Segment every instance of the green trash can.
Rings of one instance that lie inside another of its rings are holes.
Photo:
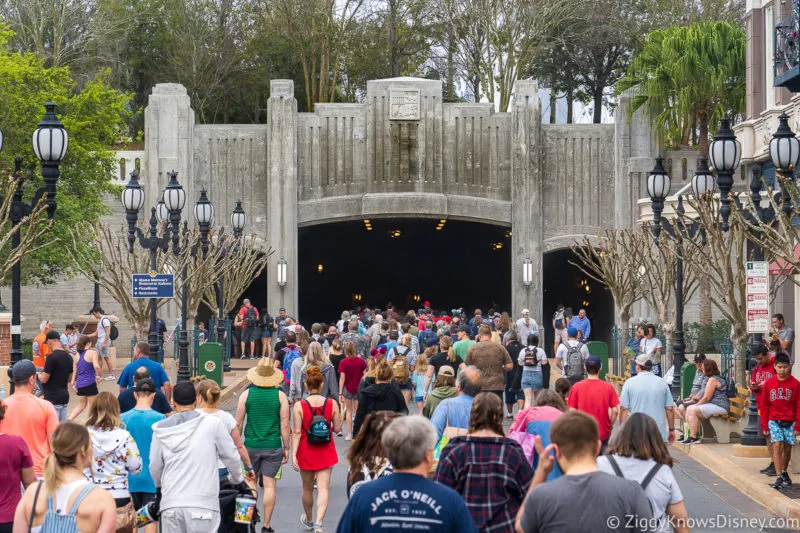
[[[586,345],[590,355],[598,357],[601,359],[602,367],[601,371],[599,375],[600,379],[604,380],[608,371],[609,365],[609,349],[607,343],[599,341],[588,341]]]
[[[686,361],[681,368],[681,398],[686,398],[690,396],[693,381],[696,375],[697,369],[695,363]]]
[[[214,380],[221,388],[223,384],[222,344],[218,343],[208,342],[199,346],[199,356],[198,360],[199,366],[197,370],[197,375],[205,375],[207,379]]]

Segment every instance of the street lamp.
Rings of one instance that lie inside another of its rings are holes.
[[[784,112],[779,117],[779,126],[769,144],[769,152],[772,163],[779,175],[779,179],[792,179],[794,182],[794,175],[793,171],[797,166],[800,155],[800,143],[791,129],[788,124],[788,115]],[[791,213],[791,199],[788,192],[785,187],[781,187],[784,212],[788,215]],[[760,180],[759,182],[759,199],[760,197]]]
[[[162,236],[158,238],[158,229],[159,221],[156,207],[152,207],[149,222],[149,236],[146,237],[142,231],[137,225],[139,211],[144,203],[144,193],[138,180],[139,176],[138,171],[134,170],[130,175],[130,179],[121,193],[121,202],[126,211],[126,219],[128,226],[128,252],[133,254],[134,244],[137,238],[141,247],[150,252],[150,270],[155,273],[157,266],[157,250],[167,251],[169,246],[169,236],[167,232]],[[158,334],[157,321],[157,298],[150,298],[150,322],[148,339],[149,349],[149,359],[159,362],[159,354],[161,347]]]
[[[169,181],[163,192],[163,202],[169,213],[169,221],[172,231],[173,254],[177,256],[181,251],[179,237],[182,211],[186,201],[186,193],[177,180],[177,174],[174,170],[168,173]],[[177,382],[188,381],[191,376],[188,359],[187,305],[187,285],[188,271],[185,262],[182,273],[181,294],[181,319],[180,323],[181,329],[178,342],[179,362],[177,377]],[[184,235],[188,235],[187,223],[184,223]],[[188,237],[183,244],[188,246]]]
[[[523,282],[525,286],[531,286],[533,278],[532,265],[532,261],[530,257],[526,257],[523,261]]]
[[[224,272],[222,272],[219,279],[218,302],[217,341],[224,345],[223,369],[224,373],[230,371],[230,353],[227,349],[227,343],[224,342],[226,331],[224,322],[225,318],[224,307]],[[236,207],[233,211],[230,218],[234,236],[237,240],[241,237],[247,218],[242,206],[242,202],[237,199]],[[227,253],[226,249],[220,248],[220,258],[223,260]]]
[[[281,258],[277,264],[277,282],[280,287],[285,287],[287,283],[287,263],[285,259]]]
[[[682,194],[678,196],[678,202],[676,210],[677,217],[674,223],[660,217],[664,207],[664,200],[668,196],[670,185],[670,179],[663,167],[663,160],[658,158],[654,169],[648,177],[648,193],[650,194],[654,220],[652,228],[656,246],[659,246],[659,237],[662,227],[676,243],[675,320],[676,325],[673,346],[673,379],[670,386],[673,397],[677,400],[681,397],[680,385],[681,369],[685,361],[685,345],[683,333],[683,316],[684,312],[683,299],[684,270],[683,259],[683,237],[694,239],[699,230],[699,225],[694,223],[687,227],[683,221],[684,210]],[[714,190],[714,179],[709,170],[705,159],[701,157],[698,161],[698,167],[692,180],[692,188],[698,196]]]
[[[733,185],[733,176],[739,165],[741,154],[741,145],[735,136],[730,126],[730,118],[724,117],[721,121],[720,127],[709,148],[709,153],[712,163],[717,174],[717,182],[720,192],[720,213],[722,217],[722,229],[725,233],[729,228],[729,218],[731,211],[729,193]]]
[[[208,236],[214,216],[214,208],[207,196],[206,190],[202,189],[200,193],[200,197],[194,208],[194,216],[199,228],[201,235],[201,246],[204,260],[208,252],[209,245],[208,240]]]
[[[237,238],[239,238],[246,223],[247,216],[242,208],[242,202],[239,200],[237,200],[235,208],[231,215],[231,225],[233,229],[234,235]]]
[[[52,220],[57,206],[55,198],[57,181],[60,177],[59,165],[66,154],[68,143],[68,134],[57,117],[55,104],[49,101],[44,105],[46,112],[32,137],[33,148],[41,164],[44,186],[36,191],[31,203],[23,202],[23,191],[24,177],[21,170],[22,157],[15,157],[14,177],[16,184],[9,210],[9,217],[12,226],[11,245],[12,252],[21,244],[19,225],[25,217],[30,215],[43,196],[46,198],[48,218]],[[12,365],[22,359],[21,341],[21,264],[18,260],[12,267],[12,313],[10,330],[12,343],[10,357]],[[0,150],[2,150],[4,135],[0,130]]]

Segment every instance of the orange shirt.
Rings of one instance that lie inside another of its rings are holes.
[[[43,368],[45,363],[45,359],[52,351],[47,344],[46,339],[46,333],[41,333],[35,337],[34,336],[33,342],[35,345],[38,341],[39,353],[33,353],[33,361],[34,365],[38,368]]]
[[[51,403],[36,397],[29,393],[16,393],[3,400],[6,410],[3,420],[0,420],[0,432],[19,436],[26,442],[32,455],[34,472],[37,477],[42,477],[45,459],[51,451],[49,438],[58,425],[58,419],[55,409]]]

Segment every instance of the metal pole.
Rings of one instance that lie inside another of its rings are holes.
[[[162,344],[162,340],[160,342],[157,321],[157,298],[150,298],[150,326],[148,339],[149,349],[149,358],[154,361],[161,362],[159,354]],[[156,272],[157,266],[157,252],[158,248],[157,229],[157,220],[155,214],[155,208],[152,208],[150,222],[150,237],[147,241],[147,247],[150,252],[150,266],[151,272]]]
[[[12,294],[11,341],[10,362],[12,366],[22,359],[21,342],[21,262],[17,260],[12,267]],[[22,189],[18,183],[13,196],[10,217],[13,226],[15,227],[20,223],[22,216]],[[12,253],[17,249],[20,243],[20,237],[19,228],[12,233],[11,240],[11,245]],[[15,160],[15,173],[19,172],[22,158],[18,157]],[[9,389],[10,394],[14,394],[14,382],[10,380],[10,385]]]
[[[226,333],[224,312],[224,273],[222,273],[219,278],[218,297],[218,306],[217,337],[217,342],[222,345],[223,353],[223,372],[229,372],[231,368],[230,365],[230,354],[226,348],[227,345],[225,337]]]
[[[677,253],[676,268],[676,285],[675,289],[676,307],[675,319],[676,323],[675,335],[673,347],[673,357],[674,373],[671,388],[673,397],[676,401],[681,398],[680,382],[681,374],[681,369],[685,360],[685,347],[683,333],[683,287],[684,277],[683,252],[683,240],[681,234],[680,229],[676,228]]]
[[[190,380],[191,374],[189,367],[188,345],[189,346],[187,327],[187,286],[188,270],[186,265],[184,265],[182,275],[183,276],[181,302],[181,330],[179,338],[179,367],[177,377],[177,382],[179,383]]]
[[[100,301],[100,285],[98,281],[95,281],[94,286],[94,291],[93,308],[99,308],[101,304]]]

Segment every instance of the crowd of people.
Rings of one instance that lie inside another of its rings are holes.
[[[247,374],[250,385],[238,398],[234,416],[220,408],[220,386],[211,380],[172,384],[160,363],[151,360],[147,343],[136,344],[133,359],[119,374],[119,395],[98,391],[103,354],[96,335],[63,340],[57,332],[44,333],[49,351],[39,371],[33,361],[20,361],[10,369],[15,392],[0,405],[0,460],[0,532],[134,531],[137,510],[146,508],[164,532],[219,532],[232,519],[224,514],[221,500],[225,487],[261,495],[261,533],[271,533],[283,466],[298,470],[302,481],[300,526],[324,533],[334,467],[345,464],[347,508],[338,522],[337,532],[362,531],[635,531],[647,522],[653,531],[686,531],[686,512],[666,446],[675,441],[675,417],[684,417],[690,430],[683,443],[696,443],[699,421],[727,409],[726,383],[713,360],[697,355],[698,372],[691,395],[676,406],[665,381],[655,374],[652,354],[642,350],[634,359],[634,373],[618,396],[613,386],[600,378],[602,360],[589,354],[585,342],[592,330],[584,311],[573,316],[561,305],[553,318],[556,342],[552,361],[541,346],[540,329],[526,308],[515,321],[505,313],[441,314],[426,309],[401,315],[394,310],[345,312],[336,324],[314,324],[307,330],[282,310],[273,321],[246,301],[239,315],[248,330],[244,348],[253,350],[256,338],[268,339],[265,354]],[[786,470],[800,395],[800,383],[788,374],[789,360],[776,339],[777,356],[758,348],[752,387],[759,392],[765,433],[770,437],[776,488],[791,483]],[[638,516],[635,526],[609,526],[609,517]],[[69,386],[76,390],[79,405],[68,415]],[[336,448],[336,438],[351,441],[341,461]],[[73,422],[88,408],[88,418],[83,426]],[[575,501],[593,513],[573,513]],[[560,377],[550,382],[551,365]]]

